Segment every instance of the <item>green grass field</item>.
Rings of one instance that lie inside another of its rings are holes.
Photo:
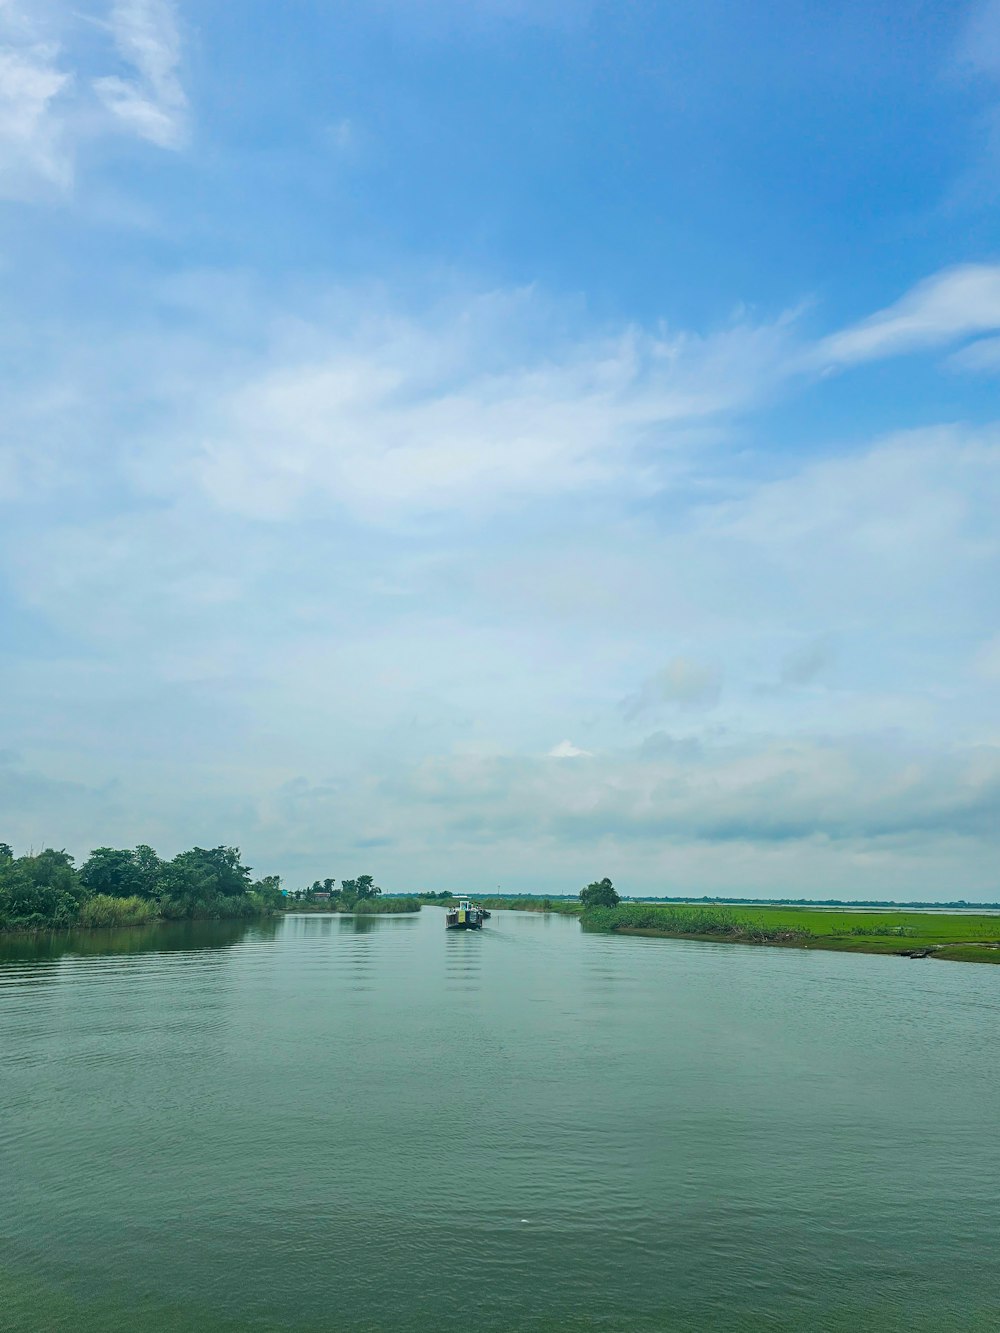
[[[793,906],[711,906],[672,904],[665,906],[625,903],[616,908],[597,909],[583,914],[584,928],[676,937],[711,939],[863,953],[902,954],[927,948],[933,957],[950,960],[1000,963],[1000,916],[910,911],[853,911]]]

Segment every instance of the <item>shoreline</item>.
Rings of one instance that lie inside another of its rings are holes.
[[[789,939],[753,939],[714,934],[681,933],[654,927],[636,927],[623,926],[611,928],[589,927],[593,933],[679,940],[692,942],[823,951],[915,959],[937,958],[944,961],[1000,964],[1000,944],[975,941],[965,941],[946,944],[914,944],[907,948],[894,941],[833,936]]]
[[[743,944],[896,957],[1000,965],[1000,918],[988,911],[978,915],[967,907],[956,911],[851,907],[832,908],[826,903],[711,904],[684,902],[621,902],[617,907],[584,909],[582,904],[564,900],[546,907],[544,898],[490,899],[499,910],[544,912],[577,917],[588,932],[731,944]]]

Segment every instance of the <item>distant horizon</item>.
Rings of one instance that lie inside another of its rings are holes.
[[[691,903],[712,902],[723,904],[794,905],[881,907],[963,907],[1000,909],[1000,901],[994,902],[962,899],[948,900],[903,900],[767,897],[742,897],[733,895],[715,896],[632,894],[622,893],[622,901]],[[557,901],[573,901],[578,899],[579,893],[531,892],[502,892],[497,896],[493,890],[473,889],[453,892],[516,898],[549,899]],[[405,897],[444,890],[415,890],[397,891],[384,892],[385,896]]]

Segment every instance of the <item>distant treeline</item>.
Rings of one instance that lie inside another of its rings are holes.
[[[420,911],[421,899],[417,896],[382,896],[382,889],[374,883],[373,876],[365,874],[354,878],[341,880],[339,889],[334,877],[314,881],[309,888],[284,892],[282,905],[286,911],[336,911],[366,915],[395,914]]]
[[[50,849],[16,857],[10,845],[0,842],[0,929],[32,929],[46,927],[131,925],[160,918],[166,920],[248,918],[273,912],[281,903],[280,879],[274,875],[252,881],[250,868],[241,863],[240,849],[222,846],[211,849],[193,848],[165,861],[146,844],[133,849],[97,848],[79,868],[67,851]]]

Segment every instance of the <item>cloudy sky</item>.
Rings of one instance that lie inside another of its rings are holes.
[[[18,848],[238,843],[256,869],[300,882],[370,871],[386,886],[568,891],[608,873],[625,892],[1000,898],[1000,0],[934,6],[922,0],[780,0],[764,8],[712,0],[241,0],[0,0],[0,835]]]

